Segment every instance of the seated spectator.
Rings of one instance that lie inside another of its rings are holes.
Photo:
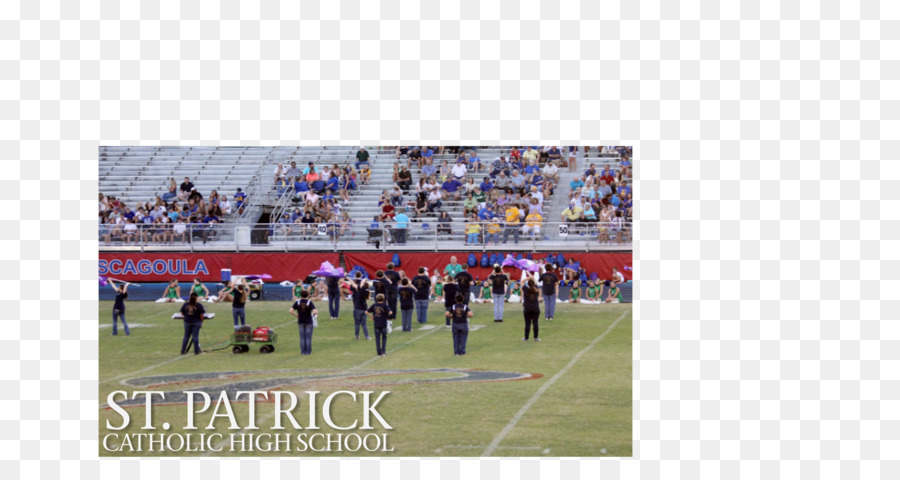
[[[315,235],[317,230],[317,224],[316,220],[312,211],[306,211],[303,215],[300,220],[300,224],[302,225],[302,235],[306,236]]]
[[[570,183],[570,188],[573,192],[577,190],[585,185],[583,180],[582,177],[575,177]]]
[[[360,147],[360,148],[356,155],[356,161],[354,165],[357,170],[360,170],[361,166],[369,167],[369,160],[370,156],[368,152],[364,147]]]
[[[423,215],[429,211],[428,200],[428,194],[423,192],[416,194],[415,216],[418,218]]]
[[[427,163],[433,163],[433,161],[434,151],[429,147],[425,147],[425,149],[422,154],[423,159]]]
[[[526,235],[530,233],[534,236],[539,236],[541,232],[541,228],[542,218],[541,214],[533,211],[525,217],[525,224],[522,231]]]
[[[476,215],[471,215],[468,222],[466,224],[466,233],[467,237],[466,244],[479,244],[479,235],[482,230],[482,226],[480,224]]]
[[[592,163],[591,163],[588,168],[584,173],[585,178],[596,176],[597,176],[599,172],[596,167],[596,164]]]
[[[495,180],[495,185],[498,189],[505,190],[510,184],[509,178],[507,176],[505,171],[501,171],[498,175]]]
[[[451,219],[447,211],[442,211],[439,216],[437,220],[437,233],[440,235],[451,235]]]
[[[457,201],[460,197],[459,190],[462,184],[454,178],[450,178],[443,183],[442,188],[445,198],[452,198]]]
[[[552,146],[547,149],[547,157],[549,161],[554,162],[561,163],[562,157],[560,149],[556,146]]]
[[[485,193],[487,193],[492,189],[494,188],[494,184],[492,182],[490,177],[489,176],[485,176],[482,182],[479,186],[480,190]]]
[[[404,192],[408,192],[412,184],[412,174],[406,166],[402,166],[401,170],[398,174],[398,184]]]
[[[173,199],[178,197],[178,189],[175,182],[174,178],[170,178],[166,186],[166,192],[162,195],[162,199],[167,203]]]
[[[442,195],[440,190],[432,190],[428,196],[428,212],[440,211],[442,204]]]
[[[473,197],[475,198],[479,210],[485,206],[487,196],[485,192],[483,192],[479,186],[475,186],[473,190]]]
[[[529,200],[528,207],[528,213],[537,213],[542,215],[542,203],[537,197],[533,197]],[[539,194],[539,192],[536,193]]]
[[[542,173],[546,181],[550,182],[554,184],[559,182],[559,169],[555,162],[549,162],[542,168]]]
[[[508,157],[517,159],[521,158],[521,153],[518,148],[514,146],[511,150]]]
[[[297,165],[295,161],[291,161],[290,167],[285,173],[285,177],[287,180],[288,184],[292,184],[296,182],[299,176],[301,176],[301,172]]]
[[[195,190],[194,184],[190,181],[189,177],[184,177],[184,181],[180,186],[178,194],[178,199],[182,201],[186,201],[189,197],[191,193]]]
[[[613,194],[612,190],[605,180],[604,181],[602,176],[599,184],[597,188],[597,197],[604,198]]]
[[[423,176],[427,177],[431,177],[435,175],[436,175],[437,171],[436,167],[432,164],[431,163],[427,163],[421,168],[421,172]]]
[[[475,199],[473,193],[470,192],[466,194],[466,198],[463,204],[464,208],[464,213],[467,218],[472,214],[477,214],[478,210],[478,203]]]
[[[246,193],[242,192],[242,188],[237,188],[235,193],[233,197],[235,201],[235,207],[237,210],[238,214],[242,214],[244,210],[246,203],[247,197]]]
[[[340,189],[340,184],[338,176],[336,171],[332,171],[329,176],[326,182],[325,189],[332,194],[337,193]]]
[[[466,178],[467,170],[466,166],[467,164],[463,161],[458,161],[451,169],[451,174],[453,178],[461,182]]]
[[[314,191],[309,191],[305,196],[305,204],[314,206],[317,205],[320,199],[319,195]]]
[[[173,225],[172,233],[171,238],[173,243],[176,241],[180,240],[182,244],[186,243],[187,239],[186,232],[187,234],[187,228],[184,220],[179,218]]]
[[[451,178],[451,169],[447,161],[443,161],[438,171],[437,176],[439,181],[443,182],[447,181],[447,179]]]
[[[422,154],[420,150],[416,147],[411,150],[408,155],[408,165],[411,167],[414,162],[421,172],[426,162],[424,162]]]
[[[539,174],[541,170],[539,166],[533,161],[529,161],[528,165],[524,168],[524,176],[526,181],[530,182],[532,178],[535,174]]]
[[[531,146],[526,147],[526,151],[522,153],[521,157],[527,161],[533,161],[537,162],[540,157],[540,153],[532,148]]]
[[[389,194],[390,196],[390,201],[392,205],[397,206],[402,205],[403,201],[403,192],[399,186],[395,184],[392,188]]]
[[[495,244],[499,244],[499,233],[501,229],[499,219],[496,216],[487,221],[485,241],[485,245],[488,245],[492,240]]]
[[[313,181],[308,181],[309,185],[311,191],[319,195],[324,194],[326,189],[326,185],[325,181],[319,178]],[[307,180],[311,176],[307,175]]]
[[[582,216],[583,210],[578,204],[573,202],[561,213],[562,220],[568,223],[576,223],[580,221]]]
[[[474,172],[477,173],[481,170],[482,164],[480,157],[479,158],[474,151],[469,154],[468,158],[468,162],[469,168],[473,169]]]
[[[371,171],[368,165],[364,165],[362,169],[359,169],[359,180],[362,185],[368,185],[371,177]]]
[[[593,223],[598,220],[597,215],[593,208],[591,203],[589,202],[587,198],[582,198],[582,220],[585,222]]]
[[[631,165],[630,156],[622,156],[619,167],[619,170],[624,176],[631,177]]]
[[[518,170],[513,170],[512,175],[509,179],[509,185],[515,193],[521,194],[525,194],[525,180],[524,176],[520,175]]]
[[[488,203],[478,211],[478,218],[484,221],[493,219],[496,216],[493,209],[494,208],[492,204]]]
[[[504,156],[497,157],[490,165],[491,170],[490,177],[495,178],[502,172],[508,175],[509,171],[509,165]]]
[[[400,159],[401,156],[408,156],[409,150],[410,152],[410,147],[406,146],[398,146],[395,153],[396,153],[396,159]]]

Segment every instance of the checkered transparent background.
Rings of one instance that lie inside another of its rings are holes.
[[[0,12],[0,199],[0,270],[4,334],[0,338],[0,463],[4,478],[132,478],[240,477],[491,478],[896,478],[898,466],[897,324],[898,248],[898,58],[898,8],[896,2],[717,2],[477,2],[263,2],[126,2],[89,0],[80,2],[6,2]],[[566,144],[635,144],[638,204],[636,263],[640,301],[635,305],[634,460],[439,459],[409,460],[97,460],[96,208],[98,144],[387,144],[403,142],[483,143],[556,140]]]

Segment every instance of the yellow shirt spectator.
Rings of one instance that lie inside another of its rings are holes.
[[[575,221],[580,219],[583,212],[583,209],[579,206],[571,206],[565,209],[561,214],[568,220]]]
[[[487,228],[487,232],[490,234],[495,234],[499,232],[500,231],[500,227],[499,223],[495,220],[489,224]]]
[[[525,221],[526,226],[532,227],[540,225],[542,222],[542,216],[535,212],[533,212],[526,216]]]
[[[515,224],[519,223],[520,219],[520,212],[517,207],[511,206],[506,211],[506,220],[508,224]]]
[[[481,225],[479,223],[475,222],[471,222],[466,224],[466,234],[480,233],[482,229]]]

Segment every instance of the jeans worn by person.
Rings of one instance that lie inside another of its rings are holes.
[[[452,330],[454,349],[454,353],[458,355],[464,355],[466,352],[466,348],[467,338],[469,330],[468,323],[452,323]]]
[[[339,318],[340,300],[340,291],[328,291],[329,310],[330,318]]]
[[[552,295],[543,295],[544,302],[545,308],[545,318],[549,319],[554,317],[557,298],[556,293]]]
[[[356,339],[359,339],[360,328],[362,328],[364,335],[367,340],[369,339],[369,335],[367,325],[367,314],[366,310],[354,309],[353,314],[355,326],[355,333]]]
[[[388,290],[387,293],[387,303],[391,309],[391,313],[388,317],[391,321],[396,319],[397,306],[398,300],[398,291]]]
[[[402,323],[402,331],[411,332],[412,330],[412,321],[413,309],[401,309]]]
[[[514,244],[518,244],[519,240],[520,230],[517,225],[510,225],[506,227],[503,236],[503,243],[506,244],[510,233],[514,233]]]
[[[494,310],[494,320],[503,320],[503,315],[505,296],[501,294],[492,294]]]
[[[194,352],[196,354],[200,354],[201,350],[199,342],[199,332],[203,322],[190,322],[184,321],[184,328],[185,330],[183,340],[181,353],[186,355],[188,346],[189,340],[193,340]]]
[[[386,354],[387,331],[387,327],[375,327],[374,330],[375,330],[376,350],[378,355]]]
[[[118,330],[117,325],[120,318],[124,328],[125,335],[130,335],[130,330],[125,318],[125,314],[124,310],[118,310],[114,309],[113,314],[112,335],[117,335]]]
[[[417,319],[418,323],[427,323],[427,312],[429,304],[429,299],[414,299],[415,307],[417,315]]]
[[[244,327],[245,323],[245,308],[233,308],[232,312],[233,314],[234,326],[236,330],[239,325]]]
[[[299,324],[300,347],[301,351],[301,355],[311,355],[312,345],[313,326],[310,322],[310,324]]]

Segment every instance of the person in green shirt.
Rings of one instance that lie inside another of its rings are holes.
[[[483,303],[487,303],[488,301],[492,302],[492,298],[491,289],[489,282],[485,281],[484,280],[483,284],[481,299]]]
[[[480,187],[476,187],[473,196],[476,202],[478,207],[481,208],[486,202],[487,196],[485,192],[481,191]]]
[[[165,291],[164,298],[166,303],[178,302],[182,301],[180,295],[180,287],[177,279],[172,279],[167,287]]]
[[[295,284],[292,290],[292,302],[295,302],[301,299],[301,292],[306,291],[311,295],[312,293],[308,287],[302,281],[298,279]]]
[[[580,282],[576,281],[573,285],[570,294],[570,303],[580,303],[581,290],[580,289]]]
[[[209,291],[207,287],[201,283],[200,278],[196,278],[193,280],[193,284],[191,288],[191,293],[197,294],[198,298],[205,299],[209,297]]]
[[[598,288],[593,281],[589,281],[587,291],[587,299],[594,303],[598,303],[600,299],[600,294],[601,294],[600,290],[602,290],[602,286]]]
[[[433,286],[433,298],[436,303],[443,303],[443,280],[439,275],[438,278],[434,281]]]
[[[513,282],[512,289],[510,294],[509,301],[513,303],[521,303],[521,290],[520,286],[518,282]]]
[[[623,301],[621,292],[616,283],[612,282],[609,289],[606,301],[606,303],[622,303]]]
[[[451,276],[455,278],[456,275],[462,271],[462,266],[457,263],[457,256],[451,256],[450,263],[445,267],[444,271],[445,275]]]
[[[478,210],[478,202],[474,197],[472,192],[468,192],[465,201],[463,202],[464,210],[465,215],[467,216],[471,214],[477,214]]]

